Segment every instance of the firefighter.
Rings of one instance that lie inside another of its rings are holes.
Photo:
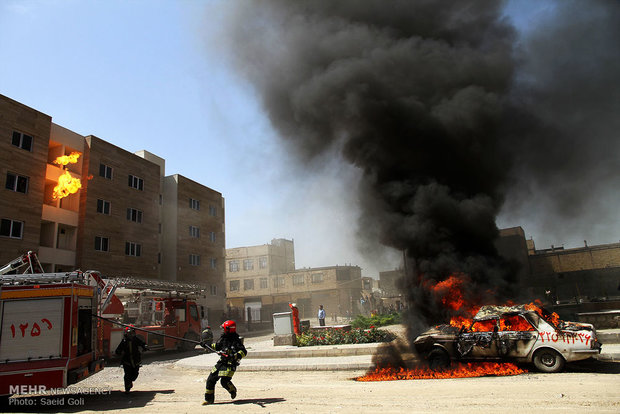
[[[148,347],[140,337],[137,337],[133,325],[131,325],[124,328],[124,335],[115,352],[116,354],[121,356],[121,361],[124,371],[124,377],[125,393],[128,394],[139,374],[139,371],[141,359],[141,353],[139,348],[141,348],[145,351],[147,351]]]
[[[216,351],[220,356],[220,358],[215,365],[206,381],[205,400],[202,405],[214,404],[215,387],[219,379],[221,384],[229,393],[232,399],[236,398],[237,390],[232,382],[232,378],[241,359],[247,355],[247,351],[243,344],[243,341],[236,332],[236,321],[228,320],[221,325],[223,331],[222,335],[216,343],[210,344],[206,341],[208,335],[203,330],[203,340],[200,344],[210,352]]]

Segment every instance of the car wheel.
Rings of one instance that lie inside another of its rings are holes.
[[[447,369],[450,365],[450,357],[445,349],[437,348],[431,351],[428,355],[428,360],[429,368],[434,371],[438,371]]]
[[[564,368],[565,362],[564,358],[557,352],[553,350],[549,349],[544,349],[537,351],[534,355],[533,362],[535,366],[539,371],[547,373],[553,373],[561,371]]]

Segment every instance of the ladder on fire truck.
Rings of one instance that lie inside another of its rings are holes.
[[[117,288],[121,288],[156,292],[160,294],[164,293],[170,296],[175,295],[182,295],[186,296],[197,295],[195,296],[202,295],[207,290],[207,286],[197,283],[160,280],[136,278],[129,276],[117,277],[108,279],[108,282]]]
[[[20,268],[27,265],[26,269],[21,273],[43,273],[42,267],[35,252],[29,250],[27,253],[15,259],[3,266],[0,270],[0,275],[4,275],[12,271],[16,271]]]

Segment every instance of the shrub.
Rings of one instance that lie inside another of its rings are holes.
[[[359,328],[348,331],[336,328],[329,328],[319,331],[309,332],[305,332],[297,336],[297,340],[298,346],[332,345],[345,344],[384,342],[389,342],[395,338],[394,334],[387,331],[380,330],[373,326],[368,329],[361,329]]]
[[[352,328],[358,328],[367,329],[371,326],[383,326],[397,324],[401,324],[401,317],[399,313],[395,312],[388,314],[376,315],[372,317],[365,317],[362,315],[358,315],[351,323]]]

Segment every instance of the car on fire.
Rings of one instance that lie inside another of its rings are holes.
[[[590,358],[600,353],[601,345],[597,338],[593,325],[580,323],[560,321],[556,314],[552,319],[543,309],[525,305],[516,306],[482,306],[470,323],[461,326],[441,325],[424,332],[414,340],[414,346],[418,354],[427,360],[430,368],[434,370],[446,368],[453,361],[471,362],[476,361],[500,361],[520,363],[532,363],[540,371],[549,373],[561,371],[566,363]]]

